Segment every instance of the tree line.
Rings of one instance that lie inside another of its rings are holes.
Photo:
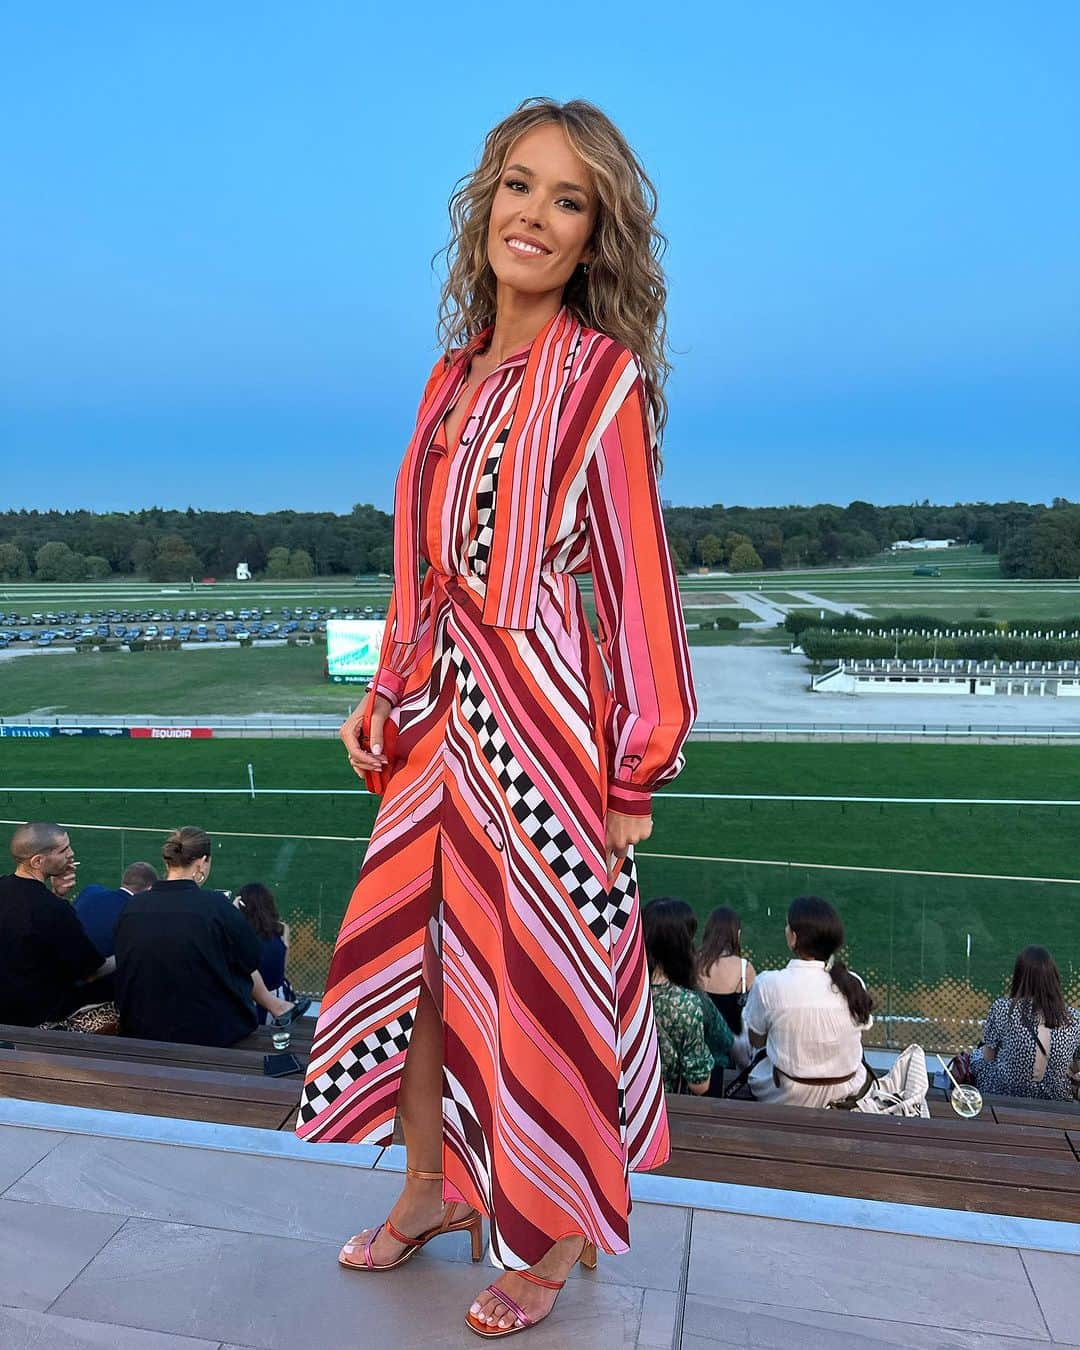
[[[349,513],[279,511],[260,514],[238,511],[149,509],[109,513],[20,510],[0,513],[0,580],[78,581],[135,574],[162,581],[232,574],[238,562],[246,562],[254,575],[281,578],[391,572],[393,563],[393,516],[369,504],[356,504]],[[749,508],[737,506],[664,507],[664,517],[675,564],[680,573],[701,566],[739,572],[855,563],[874,557],[898,539],[949,538],[1000,555],[1004,575],[1019,577],[1080,577],[1080,505],[1058,498],[1051,506],[1018,502],[878,506],[858,499],[848,504]]]

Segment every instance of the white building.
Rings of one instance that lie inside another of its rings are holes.
[[[969,696],[1007,695],[1080,698],[1080,662],[925,660],[881,660],[840,661],[834,669],[812,678],[811,690],[825,693]]]
[[[954,539],[932,539],[921,538],[912,540],[897,540],[891,546],[891,551],[908,551],[941,550],[956,546],[958,541]]]
[[[241,581],[248,581],[252,579],[249,565],[246,561],[238,563],[235,570],[236,580]]]

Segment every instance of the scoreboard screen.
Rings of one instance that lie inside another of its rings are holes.
[[[336,683],[366,683],[375,676],[385,625],[385,620],[344,620],[327,621],[327,673],[330,680]]]

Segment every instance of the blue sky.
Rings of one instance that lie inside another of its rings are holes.
[[[593,99],[622,126],[657,182],[668,251],[670,337],[675,351],[662,494],[677,505],[1080,497],[1080,209],[1077,5],[822,3],[526,6],[266,2],[58,3],[4,7],[0,20],[5,168],[0,184],[0,437],[6,506],[119,508],[145,505],[346,510],[358,500],[390,510],[395,474],[434,351],[435,282],[429,259],[446,240],[446,201],[455,179],[473,165],[486,129],[530,93]]]

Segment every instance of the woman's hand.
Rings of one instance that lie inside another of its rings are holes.
[[[646,839],[652,834],[653,820],[651,815],[645,816],[631,815],[609,810],[606,819],[606,845],[609,883],[619,860],[626,856],[629,847]],[[613,854],[615,861],[613,866],[612,859]]]
[[[382,751],[383,725],[392,708],[390,701],[382,694],[368,693],[340,728],[339,735],[345,747],[349,761],[357,775],[362,778],[366,772],[378,772],[387,765],[387,756]],[[370,748],[361,744],[361,729],[368,698],[376,699],[372,713],[370,733]]]

